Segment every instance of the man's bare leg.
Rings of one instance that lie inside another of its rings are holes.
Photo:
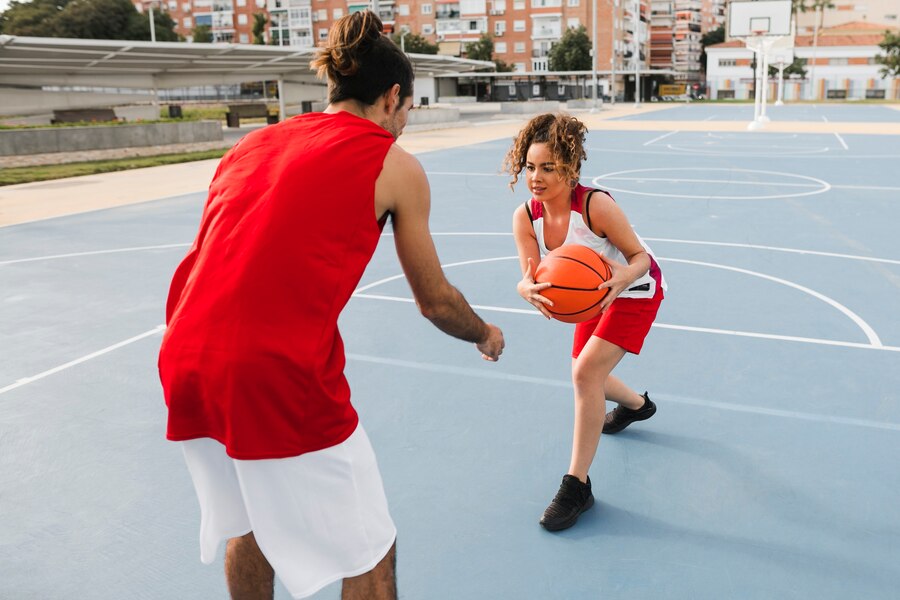
[[[255,540],[253,532],[240,537],[230,539],[226,545],[225,566],[226,579],[230,595],[233,600],[272,600],[274,593],[274,571],[260,550]]]
[[[397,596],[395,571],[396,553],[396,542],[390,549],[384,558],[370,571],[362,575],[343,579],[342,600],[396,600]]]

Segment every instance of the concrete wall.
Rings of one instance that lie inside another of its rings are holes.
[[[409,112],[408,125],[417,125],[456,122],[460,120],[460,109],[451,107],[446,108],[429,107],[425,108],[418,108]]]
[[[558,112],[561,104],[557,101],[525,101],[523,102],[505,102],[501,103],[501,113],[514,114],[534,114],[548,112]]]
[[[216,121],[190,121],[173,123],[159,123],[136,125],[95,126],[83,127],[63,127],[44,129],[0,130],[0,156],[7,156],[45,153],[81,151],[116,148],[149,146],[214,141],[223,140],[223,131],[220,123]]]
[[[104,107],[127,105],[138,103],[149,103],[155,97],[150,93],[119,94],[82,92],[54,92],[37,89],[24,89],[4,87],[0,87],[0,116],[50,115],[54,109],[70,109]]]

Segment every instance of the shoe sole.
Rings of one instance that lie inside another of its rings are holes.
[[[647,414],[639,417],[633,418],[621,426],[613,428],[607,428],[606,424],[601,432],[605,434],[614,434],[620,432],[633,423],[646,420],[652,417],[655,413],[657,409],[656,404],[651,404],[651,407]]]
[[[553,532],[564,530],[573,526],[578,521],[579,516],[591,508],[594,504],[594,497],[591,495],[583,508],[578,513],[568,520],[558,525],[549,525],[542,522],[540,524],[545,530]]]

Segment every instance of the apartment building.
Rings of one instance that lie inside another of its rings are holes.
[[[154,10],[167,12],[176,24],[175,31],[187,40],[192,42],[195,27],[202,25],[209,26],[214,42],[253,43],[253,13],[266,12],[266,0],[132,0],[137,9],[144,13],[152,6]]]
[[[379,0],[378,9],[387,33],[415,33],[438,45],[442,54],[464,56],[466,43],[477,41],[486,32],[494,38],[494,57],[514,66],[520,72],[548,71],[549,67],[549,51],[566,29],[584,26],[591,36],[594,5],[597,10],[598,70],[629,71],[650,68],[650,5],[657,0]],[[266,43],[304,47],[313,46],[326,39],[331,25],[345,14],[370,8],[373,3],[349,0],[133,0],[140,10],[144,10],[152,3],[155,9],[167,11],[176,23],[176,31],[190,41],[197,25],[209,25],[215,42],[252,43],[253,14],[262,12],[269,16]],[[670,3],[702,0],[666,0]]]

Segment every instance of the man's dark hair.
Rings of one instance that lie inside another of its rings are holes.
[[[326,44],[310,64],[320,77],[327,77],[329,84],[328,101],[332,103],[352,99],[371,106],[395,84],[399,84],[401,100],[413,95],[412,87],[414,76],[412,66],[408,58],[393,41],[384,35],[382,21],[372,12],[368,10],[349,14],[338,20],[332,27]]]

